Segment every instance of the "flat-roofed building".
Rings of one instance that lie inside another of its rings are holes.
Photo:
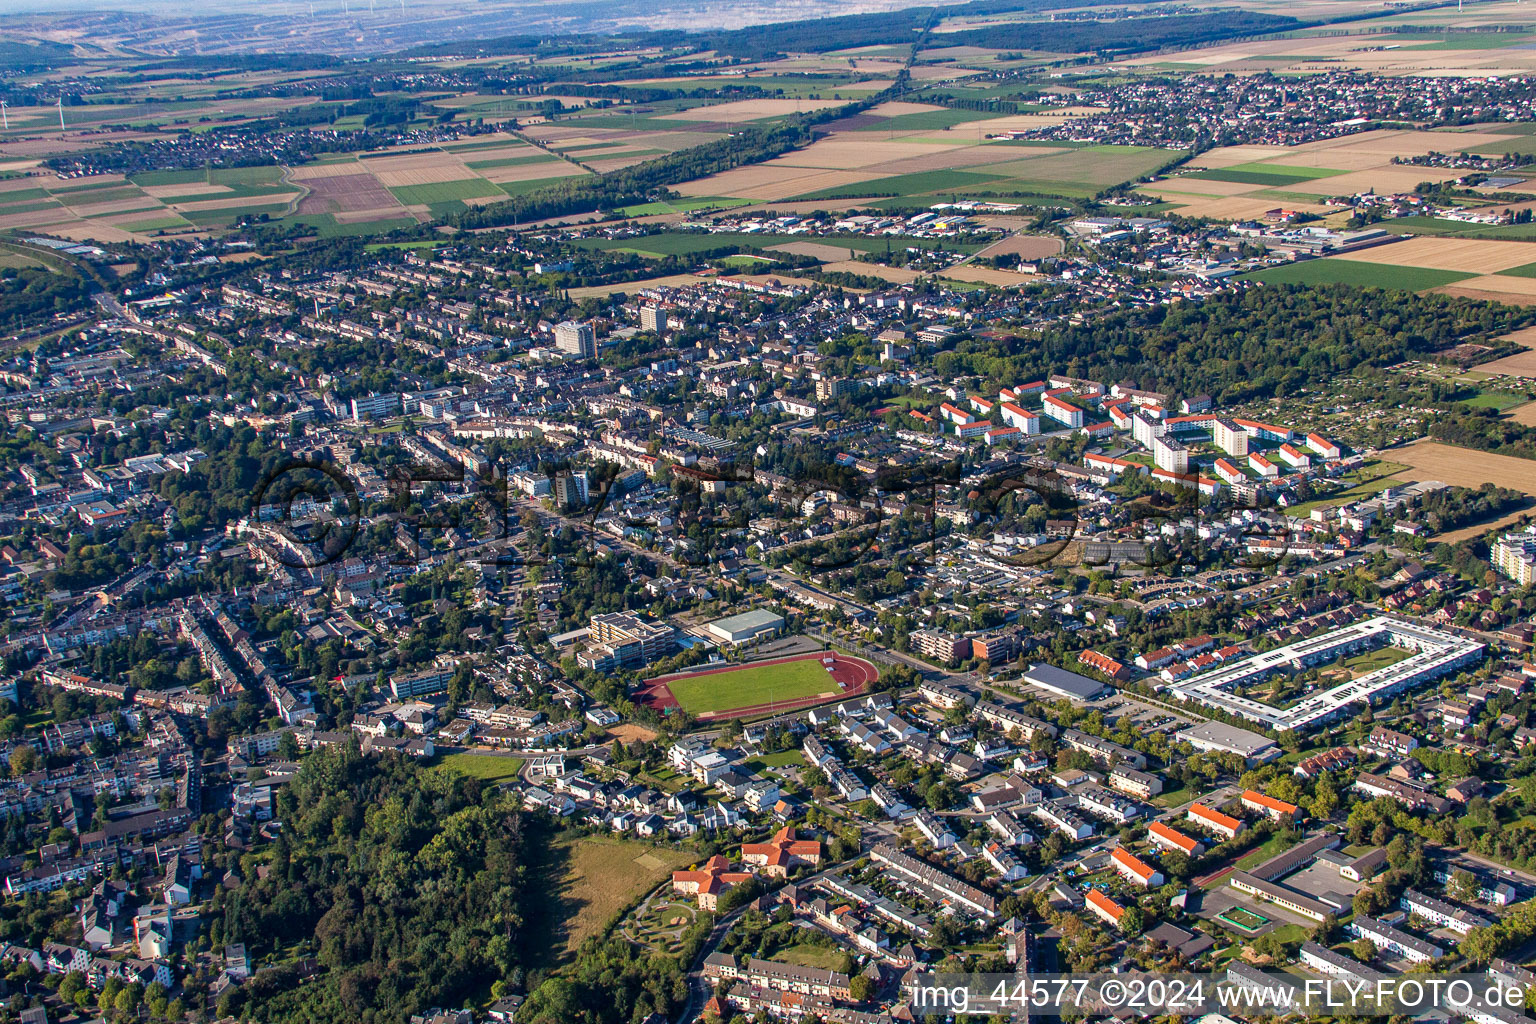
[[[1204,722],[1176,733],[1176,738],[1188,743],[1198,751],[1226,753],[1239,755],[1250,765],[1267,763],[1280,757],[1283,751],[1272,740],[1260,734],[1219,722]]]
[[[1375,704],[1481,661],[1487,646],[1454,633],[1386,616],[1378,616],[1308,637],[1298,642],[1230,662],[1170,686],[1167,692],[1179,700],[1211,707],[1276,731],[1307,730],[1338,720],[1360,704]],[[1237,692],[1260,684],[1272,674],[1300,671],[1389,644],[1411,652],[1406,659],[1308,695],[1291,707],[1282,710],[1241,695]]]
[[[768,636],[775,635],[783,629],[785,621],[782,615],[763,609],[755,609],[709,622],[706,628],[711,635],[724,643],[737,644],[747,643]]]

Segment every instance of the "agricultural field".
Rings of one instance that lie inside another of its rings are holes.
[[[1392,451],[1391,458],[1408,466],[1396,475],[1411,481],[1436,480],[1452,485],[1476,488],[1488,483],[1536,496],[1536,461],[1493,453],[1470,450],[1438,442],[1423,440]]]
[[[1325,197],[1373,190],[1380,192],[1412,191],[1419,182],[1452,180],[1463,172],[1448,168],[1393,165],[1393,157],[1421,156],[1433,151],[1472,149],[1509,140],[1490,131],[1459,132],[1450,137],[1444,132],[1377,130],[1295,146],[1242,145],[1214,149],[1192,158],[1183,169],[1143,187],[1145,192],[1167,201],[1170,210],[1182,215],[1218,218],[1257,218],[1276,208],[1326,216],[1335,211],[1321,202]]]
[[[1392,264],[1417,268],[1448,271],[1476,276],[1493,274],[1525,267],[1536,254],[1536,244],[1508,241],[1479,240],[1441,237],[1423,237],[1352,251],[1331,258],[1343,261],[1376,264]]]
[[[0,230],[11,228],[99,241],[144,241],[162,235],[200,235],[227,228],[243,215],[264,215],[273,222],[309,227],[324,237],[369,234],[420,223],[478,204],[496,201],[591,171],[505,133],[478,140],[417,151],[329,154],[325,159],[295,167],[268,166],[148,171],[129,176],[107,175],[61,180],[32,159],[7,165],[21,174],[0,179]],[[721,206],[738,202],[722,198]]]
[[[1414,291],[1422,291],[1473,278],[1474,274],[1377,262],[1350,261],[1335,257],[1305,260],[1257,271],[1247,275],[1245,279],[1274,284],[1347,284],[1359,287],[1375,287]]]
[[[1536,56],[1528,46],[1532,36],[1527,32],[1467,32],[1479,24],[1507,24],[1508,16],[1490,8],[1462,12],[1452,7],[1439,11],[1416,11],[1370,23],[1378,31],[1412,24],[1418,30],[1410,34],[1382,31],[1323,37],[1303,31],[1281,37],[1243,40],[1173,52],[1127,58],[1116,65],[1123,70],[1176,70],[1246,74],[1262,69],[1278,74],[1314,72],[1318,70],[1353,69],[1385,76],[1422,75],[1524,75],[1536,71]],[[1242,5],[1247,9],[1272,14],[1296,16],[1295,8],[1259,0]],[[1308,16],[1314,16],[1325,4],[1308,6]],[[1437,24],[1451,31],[1435,31]]]
[[[889,102],[856,116],[831,123],[832,131],[807,147],[762,163],[738,168],[677,186],[679,191],[690,196],[716,195],[763,201],[837,201],[873,198],[916,200],[920,205],[955,198],[1040,196],[1086,198],[1107,187],[1147,175],[1183,154],[1176,151],[1120,146],[1021,146],[986,136],[1059,120],[1068,108],[1051,115],[991,115],[919,103]]]

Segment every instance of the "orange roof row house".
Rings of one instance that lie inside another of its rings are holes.
[[[1297,816],[1299,808],[1295,805],[1268,796],[1253,790],[1245,790],[1242,795],[1242,803],[1245,808],[1263,813],[1272,818],[1277,819],[1288,816],[1293,817]]]
[[[1183,853],[1191,857],[1197,857],[1203,852],[1204,846],[1200,841],[1175,830],[1160,822],[1153,822],[1149,827],[1149,838],[1160,846]]]
[[[1162,873],[1122,848],[1116,848],[1111,855],[1111,860],[1117,872],[1136,884],[1144,887],[1161,884],[1164,878]]]
[[[1086,903],[1089,909],[1107,923],[1117,927],[1125,912],[1124,908],[1097,890],[1090,888],[1086,895]]]
[[[1243,829],[1244,823],[1240,820],[1202,804],[1196,803],[1189,808],[1186,818],[1229,838],[1233,838]]]

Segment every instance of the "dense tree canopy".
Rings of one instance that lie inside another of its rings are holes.
[[[281,796],[281,817],[286,826],[270,850],[269,870],[222,898],[221,940],[244,943],[255,959],[295,951],[318,960],[318,978],[297,989],[291,984],[296,968],[257,977],[245,990],[244,1015],[261,1021],[328,1022],[339,1020],[401,1021],[433,1006],[456,1006],[481,997],[495,981],[511,978],[520,967],[528,872],[527,820],[498,797],[482,794],[479,781],[455,774],[434,772],[401,757],[365,757],[351,746],[328,749],[308,756]]]

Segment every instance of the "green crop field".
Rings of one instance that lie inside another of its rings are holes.
[[[629,206],[616,211],[621,217],[640,217],[707,210],[724,209],[753,205],[756,201],[749,199],[714,197],[700,197],[667,201],[659,201]]]
[[[203,169],[189,169],[187,170],[157,170],[138,172],[127,179],[140,186],[157,186],[207,182],[207,171]]]
[[[248,167],[212,168],[207,171],[207,179],[211,184],[230,185],[243,184],[248,185],[277,183],[284,173],[284,168],[277,166],[252,166]]]
[[[65,205],[83,205],[114,202],[132,199],[149,199],[147,195],[134,186],[94,190],[81,190],[59,193],[55,196]]]
[[[942,170],[913,173],[875,179],[863,183],[829,188],[793,197],[793,201],[809,201],[878,196],[930,195],[937,193],[962,192],[984,185],[995,184],[1002,180],[1002,175],[969,171]]]
[[[1093,145],[1061,153],[1051,153],[1030,157],[1021,157],[1003,164],[991,164],[984,167],[989,173],[1005,174],[1014,180],[999,187],[1015,190],[1018,183],[1051,185],[1060,187],[1109,186],[1133,180],[1149,174],[1173,160],[1184,155],[1184,151],[1143,147],[1111,145]]]
[[[1183,176],[1196,179],[1274,186],[1282,186],[1301,181],[1315,180],[1345,173],[1337,170],[1266,164],[1245,164],[1224,168],[1195,171]]]
[[[897,115],[859,129],[866,132],[926,130],[940,130],[956,125],[982,120],[994,119],[1003,116],[996,112],[945,108],[936,110]]]
[[[1467,279],[1476,275],[1467,273],[1385,264],[1378,264],[1332,259],[1315,259],[1266,269],[1245,275],[1246,279],[1275,284],[1346,284],[1355,286],[1420,291]]]
[[[840,689],[818,660],[809,659],[773,665],[751,666],[671,681],[667,685],[682,708],[691,714],[714,712],[810,697]]]
[[[1465,32],[1447,32],[1443,38],[1433,42],[1402,46],[1402,51],[1491,49],[1528,46],[1534,37],[1530,34],[1515,32],[1489,32],[1485,33]]]
[[[500,195],[502,191],[498,186],[482,178],[474,178],[446,182],[394,187],[389,190],[403,205],[430,204]]]
[[[536,152],[531,155],[477,160],[466,162],[466,166],[473,170],[481,170],[505,167],[557,162],[560,158],[551,154],[540,152]]]
[[[174,229],[188,227],[190,223],[178,215],[173,213],[168,215],[145,220],[131,220],[118,222],[118,226],[130,231],[145,232]]]

